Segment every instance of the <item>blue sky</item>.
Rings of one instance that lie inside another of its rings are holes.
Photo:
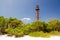
[[[0,16],[3,16],[7,18],[11,17],[16,18],[22,20],[27,23],[30,22],[34,21],[35,19],[35,11],[36,13],[35,9],[37,4],[38,4],[40,9],[39,12],[40,20],[47,21],[49,20],[47,19],[53,18],[60,19],[60,0],[0,0]]]

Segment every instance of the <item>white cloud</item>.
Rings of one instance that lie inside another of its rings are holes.
[[[32,19],[30,18],[24,18],[21,20],[25,20],[30,21]]]

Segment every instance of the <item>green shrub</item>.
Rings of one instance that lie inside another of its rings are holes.
[[[22,29],[22,28],[17,29],[19,28],[15,28],[14,32],[16,32],[14,34],[17,38],[19,36],[20,37],[24,35],[24,33]]]
[[[23,36],[24,34],[22,30],[22,28],[18,27],[14,28],[16,29],[9,28],[4,31],[6,31],[8,35],[20,36]]]
[[[7,34],[12,34],[13,33],[13,29],[11,28],[7,28],[9,29],[5,29],[5,32],[7,32]]]

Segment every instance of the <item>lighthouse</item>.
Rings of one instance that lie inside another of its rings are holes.
[[[35,8],[36,12],[36,21],[40,20],[39,19],[39,5],[36,5],[36,10]]]

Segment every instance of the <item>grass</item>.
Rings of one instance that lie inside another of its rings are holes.
[[[53,36],[60,36],[60,32],[56,31],[53,31],[49,33],[45,33],[41,31],[42,32],[33,32],[29,34],[29,36],[34,37],[46,37],[47,38]]]
[[[60,36],[60,32],[56,31],[53,31],[49,33],[53,35],[51,36]]]
[[[51,34],[47,33],[45,33],[41,31],[42,32],[33,32],[29,34],[29,36],[34,37],[47,37],[47,38],[51,36]]]

